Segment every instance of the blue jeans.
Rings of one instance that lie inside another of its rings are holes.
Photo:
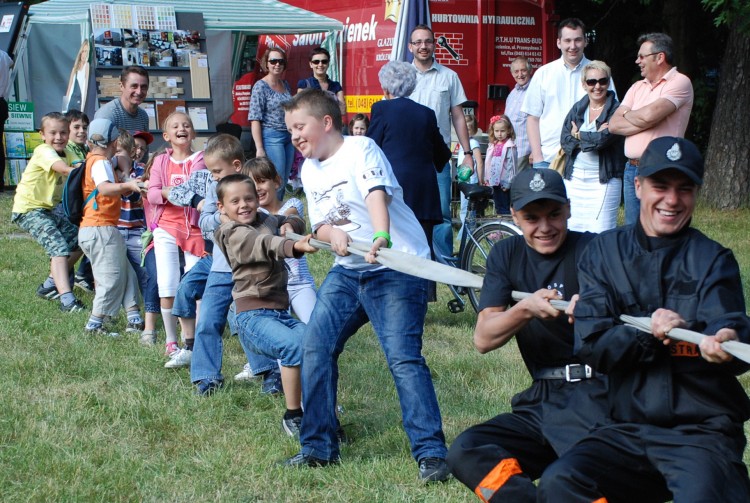
[[[434,226],[433,231],[433,249],[435,254],[445,257],[451,257],[453,253],[453,234],[451,212],[451,190],[452,186],[451,171],[451,162],[447,163],[442,172],[437,173],[437,177],[440,197],[441,210],[443,219],[443,223]]]
[[[550,164],[550,163],[545,161],[542,161],[538,162],[534,162],[532,166],[532,168],[537,169],[542,169],[549,168]]]
[[[305,413],[302,424],[300,439],[303,453],[322,459],[331,460],[339,458],[339,447],[336,435],[337,422],[335,414],[338,373],[338,359],[347,341],[361,326],[370,321],[382,347],[399,396],[403,425],[410,442],[412,455],[417,460],[427,457],[446,458],[446,449],[439,408],[429,369],[421,353],[423,328],[427,306],[427,281],[387,269],[375,271],[355,271],[334,265],[319,289],[318,300],[303,339],[302,392]]]
[[[277,192],[277,196],[279,200],[283,200],[285,193],[285,186],[289,179],[294,158],[294,148],[291,142],[291,136],[289,132],[285,131],[279,131],[269,128],[263,127],[262,131],[263,145],[267,156],[274,165],[282,181],[282,185]]]
[[[288,310],[264,309],[258,309],[241,312],[237,314],[237,322],[239,329],[240,341],[246,353],[255,352],[281,361],[281,365],[287,367],[293,367],[301,365],[302,357],[302,341],[305,329],[305,324],[291,316]]]
[[[640,209],[640,201],[636,195],[634,183],[638,168],[626,161],[623,179],[623,188],[625,219],[625,225],[630,225],[635,224],[639,217]]]
[[[145,266],[141,268],[141,246],[140,237],[144,230],[143,228],[133,229],[118,228],[119,231],[125,242],[126,246],[127,257],[136,274],[137,279],[140,291],[144,301],[145,312],[157,313],[160,312],[160,307],[156,277],[151,278]]]
[[[191,362],[191,382],[195,382],[205,379],[211,379],[223,381],[221,370],[223,355],[223,346],[222,335],[227,319],[227,315],[232,299],[233,282],[231,273],[217,272],[213,271],[209,274],[203,294],[201,314],[197,323],[194,346]],[[248,352],[247,356],[254,373],[260,373],[277,367],[276,362],[265,357]]]
[[[175,298],[172,310],[172,314],[181,318],[196,318],[196,301],[202,299],[206,284],[213,260],[211,255],[207,255],[203,257],[181,278]]]
[[[148,313],[160,313],[161,311],[157,280],[156,263],[154,250],[152,247],[146,254],[144,262],[144,267],[146,271],[148,278],[145,289],[142,293],[144,300],[144,310]]]

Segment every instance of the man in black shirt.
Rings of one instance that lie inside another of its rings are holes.
[[[641,201],[639,219],[635,224],[604,233],[589,244],[579,262],[580,298],[575,307],[575,334],[577,354],[583,362],[608,375],[610,423],[591,432],[545,471],[539,486],[539,500],[560,503],[588,501],[628,502],[675,501],[738,503],[750,502],[750,480],[742,460],[746,441],[742,425],[750,416],[750,400],[736,377],[750,367],[722,350],[720,343],[731,340],[750,342],[750,321],[747,316],[738,264],[731,252],[690,226],[699,186],[703,180],[704,164],[696,145],[681,138],[663,137],[652,140],[642,155],[635,187]],[[669,340],[666,334],[674,328],[684,328],[706,334],[700,345]],[[618,322],[620,315],[651,316],[651,334]]]
[[[482,354],[503,346],[515,336],[525,364],[533,379],[532,385],[512,399],[512,412],[499,415],[462,433],[451,446],[447,460],[454,475],[484,501],[535,502],[537,497],[533,480],[540,477],[545,468],[587,433],[592,426],[605,421],[606,380],[599,376],[573,356],[573,328],[569,318],[549,304],[552,299],[576,300],[578,289],[576,259],[593,235],[566,230],[570,209],[562,177],[551,169],[533,169],[520,172],[511,184],[512,216],[524,235],[501,240],[490,252],[480,300],[480,311],[474,334],[474,344]],[[531,296],[515,304],[511,298],[512,290],[534,292]]]

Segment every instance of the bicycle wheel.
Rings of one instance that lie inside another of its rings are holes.
[[[496,243],[505,238],[522,234],[520,230],[514,225],[510,223],[501,221],[494,221],[483,225],[474,231],[467,242],[466,246],[462,259],[461,268],[476,275],[484,276],[486,271],[486,266],[487,258],[491,249]],[[468,288],[468,297],[475,311],[478,312],[481,289]]]

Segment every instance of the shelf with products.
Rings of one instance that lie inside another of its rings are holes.
[[[121,96],[120,79],[122,70],[128,66],[136,64],[144,67],[149,72],[149,92],[141,106],[149,116],[149,130],[159,134],[162,120],[175,111],[183,111],[191,117],[197,134],[216,132],[213,114],[213,102],[210,88],[204,22],[201,13],[179,13],[175,15],[177,30],[167,31],[98,28],[93,31],[96,51],[95,68],[97,87],[97,105],[101,106]]]

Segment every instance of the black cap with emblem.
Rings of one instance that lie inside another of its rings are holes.
[[[651,141],[640,159],[638,170],[638,176],[648,177],[660,171],[668,169],[675,169],[683,173],[698,185],[702,185],[704,172],[704,161],[696,145],[690,141],[683,138],[669,137],[660,137]]]
[[[525,206],[532,202],[542,199],[548,199],[567,204],[568,200],[566,190],[563,180],[560,174],[551,169],[543,168],[539,169],[529,168],[518,173],[511,183],[511,205],[514,210],[520,210]]]

